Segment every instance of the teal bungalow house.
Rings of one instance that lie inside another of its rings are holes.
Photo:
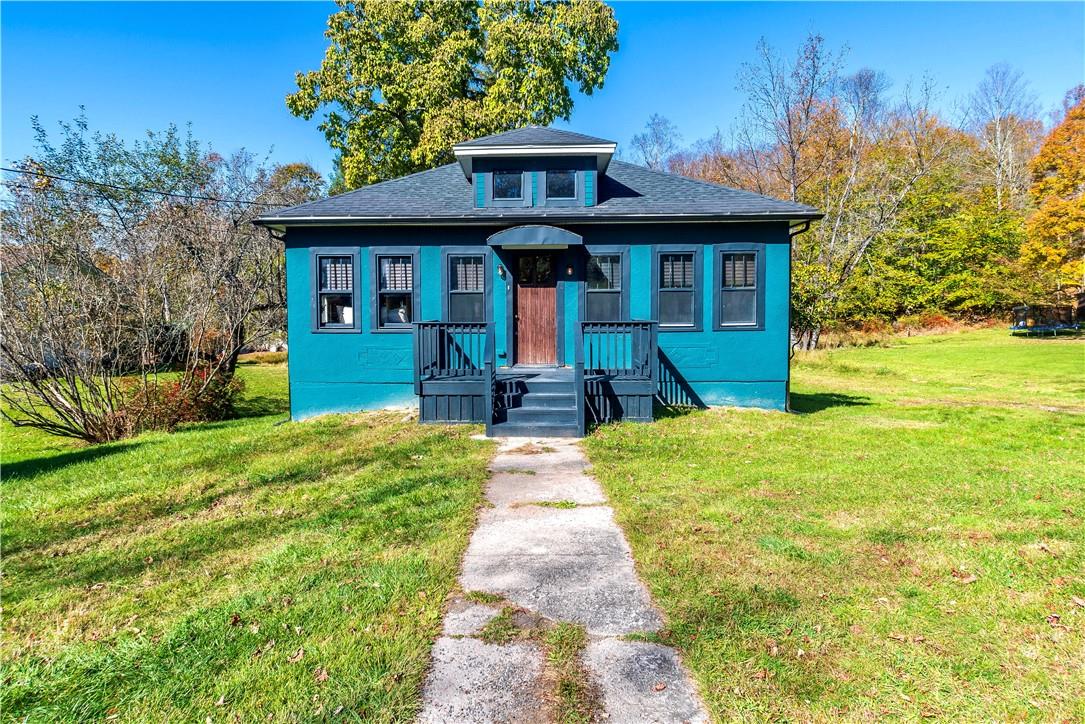
[[[651,421],[655,405],[731,405],[786,410],[789,390],[790,241],[821,215],[813,208],[614,161],[615,142],[554,129],[530,127],[458,144],[455,163],[265,215],[256,222],[284,234],[286,251],[290,402],[292,418],[417,404],[422,422],[480,422],[494,435],[581,435],[592,423],[616,420]]]

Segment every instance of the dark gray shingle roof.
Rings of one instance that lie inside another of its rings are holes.
[[[523,145],[530,146],[555,146],[612,144],[613,141],[585,135],[565,130],[536,126],[529,126],[522,128],[487,136],[457,144],[455,145],[462,148]]]
[[[454,163],[261,216],[258,222],[271,225],[340,222],[414,222],[463,223],[527,221],[545,219],[560,220],[572,223],[637,218],[683,218],[712,219],[743,218],[804,219],[820,217],[820,213],[811,207],[649,169],[622,161],[612,161],[606,174],[600,176],[597,205],[589,207],[474,208],[471,185],[458,164]]]

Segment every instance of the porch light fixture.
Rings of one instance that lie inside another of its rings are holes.
[[[503,281],[506,277],[506,270],[504,265],[498,265],[498,275]]]
[[[567,266],[566,272],[567,276],[572,277],[574,273],[574,269],[572,265],[571,264]]]

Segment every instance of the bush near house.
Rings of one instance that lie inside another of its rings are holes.
[[[713,410],[676,416],[645,426],[626,424],[601,429],[586,442],[590,457],[630,540],[639,570],[669,620],[662,639],[680,648],[715,718],[802,720],[934,717],[953,720],[1085,720],[1085,682],[1080,673],[1085,642],[1085,391],[1082,386],[1085,345],[1080,341],[1014,339],[997,329],[889,340],[887,347],[839,349],[798,356],[794,366],[792,415],[746,410]]]
[[[481,494],[490,444],[469,439],[474,427],[419,426],[399,413],[338,416],[285,426],[285,364],[242,364],[239,369],[247,388],[237,407],[242,419],[182,426],[174,433],[147,433],[125,442],[87,446],[4,423],[3,474],[4,588],[2,709],[5,719],[163,721],[350,718],[407,721],[417,708],[431,640],[439,630],[443,601],[453,584]]]

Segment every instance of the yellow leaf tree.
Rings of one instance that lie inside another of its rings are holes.
[[[1032,179],[1030,194],[1036,209],[1028,221],[1028,239],[1021,249],[1021,262],[1036,280],[1037,286],[1049,295],[1053,292],[1057,295],[1085,287],[1085,146],[1085,89],[1077,89],[1075,104],[1068,108],[1064,118],[1045,138],[1037,155],[1030,164]]]

